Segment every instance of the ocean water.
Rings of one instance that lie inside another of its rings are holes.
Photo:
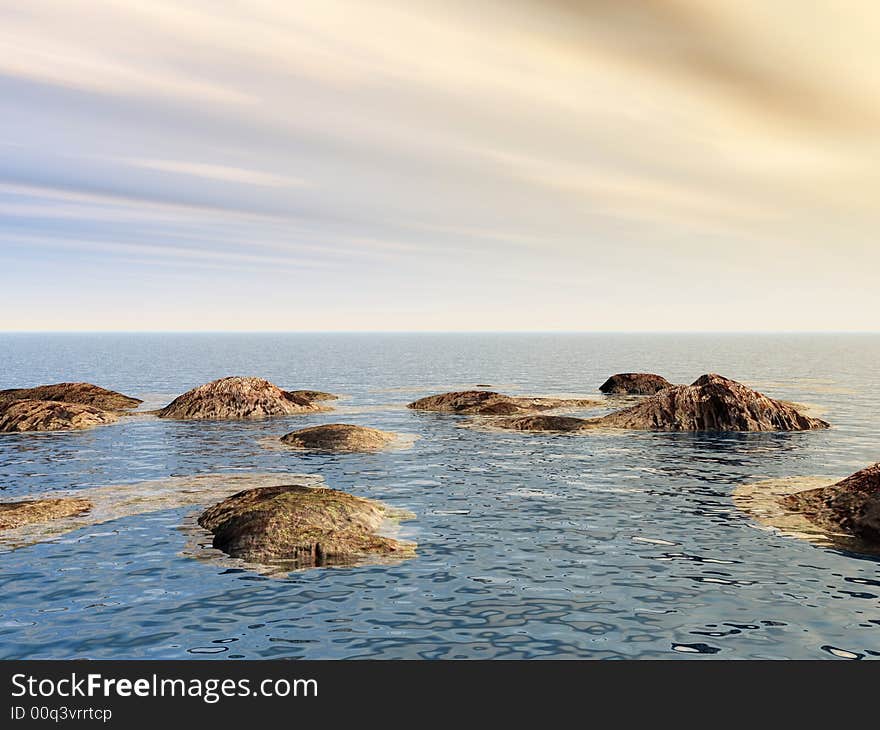
[[[339,412],[250,422],[187,423],[125,417],[120,424],[83,432],[0,436],[0,499],[203,474],[302,473],[321,475],[328,485],[412,511],[417,518],[402,525],[402,535],[419,543],[417,558],[397,564],[310,570],[275,578],[188,554],[183,522],[194,513],[192,506],[127,516],[27,547],[0,550],[0,658],[490,658],[867,659],[880,656],[880,562],[764,529],[738,510],[730,497],[736,487],[765,479],[801,475],[845,476],[880,458],[880,335],[285,335],[0,335],[0,388],[82,379],[162,404],[193,386],[229,374],[261,375],[286,388],[314,388],[343,394]],[[594,393],[608,374],[632,370],[657,372],[683,383],[711,370],[748,383],[775,397],[804,403],[835,425],[830,431],[782,434],[592,433],[580,436],[493,432],[463,427],[463,418],[408,411],[403,404],[422,395],[486,383],[511,394]],[[265,441],[295,428],[339,420],[419,436],[412,448],[376,454],[315,455],[265,448]]]

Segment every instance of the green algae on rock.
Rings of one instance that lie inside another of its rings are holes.
[[[209,508],[198,518],[198,524],[213,533],[213,546],[231,556],[255,563],[289,563],[299,567],[317,567],[336,564],[349,564],[373,557],[412,557],[415,545],[380,535],[377,531],[386,519],[404,519],[410,515],[390,510],[382,503],[328,488],[297,485],[280,485],[247,490],[234,495]]]

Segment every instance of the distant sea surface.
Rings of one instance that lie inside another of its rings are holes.
[[[0,499],[204,474],[317,473],[331,486],[414,512],[416,519],[402,525],[402,535],[418,543],[417,558],[399,564],[311,570],[276,578],[189,555],[183,524],[193,506],[126,516],[19,549],[0,548],[0,658],[505,658],[867,659],[880,656],[880,561],[766,530],[736,508],[731,497],[736,487],[772,478],[806,475],[842,477],[880,459],[880,335],[857,335],[167,334],[0,335],[0,389],[80,379],[137,396],[154,408],[196,385],[227,375],[260,375],[283,387],[319,389],[343,395],[338,412],[247,422],[176,422],[147,417],[124,418],[116,425],[72,433],[0,435]],[[656,372],[675,382],[690,382],[705,372],[720,372],[778,398],[805,404],[835,426],[826,432],[748,434],[593,433],[577,436],[482,431],[463,427],[461,418],[409,411],[404,404],[424,395],[485,384],[512,394],[594,394],[606,377],[618,371]],[[411,449],[374,454],[314,455],[269,448],[264,444],[296,428],[339,420],[419,436]]]

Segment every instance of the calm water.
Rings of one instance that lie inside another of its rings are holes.
[[[0,553],[0,658],[637,658],[823,658],[880,656],[880,561],[827,549],[758,528],[732,505],[735,486],[778,476],[824,474],[844,476],[880,458],[880,336],[346,335],[0,335],[0,388],[82,379],[163,404],[188,388],[226,374],[261,375],[284,387],[313,388],[345,394],[341,413],[242,423],[180,423],[144,418],[82,433],[0,436],[0,500],[40,493],[223,471],[319,473],[332,486],[415,512],[403,535],[419,542],[418,558],[398,565],[305,571],[281,580],[182,556],[187,536],[177,528],[193,508],[154,512],[79,530],[52,542]],[[485,382],[513,394],[592,393],[611,372],[649,370],[683,383],[712,370],[757,386],[772,396],[817,406],[836,427],[826,433],[709,435],[630,433],[571,436],[484,432],[463,428],[455,417],[409,412],[402,404],[429,393]],[[421,436],[412,449],[373,455],[309,455],[264,449],[257,441],[306,425],[339,420]]]

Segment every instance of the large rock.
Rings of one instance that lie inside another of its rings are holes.
[[[62,383],[26,388],[0,390],[0,403],[10,400],[34,400],[57,401],[87,405],[106,410],[125,410],[137,407],[142,401],[138,399],[88,383],[74,382],[72,383]]]
[[[74,498],[44,498],[40,499],[12,502],[0,502],[0,530],[8,530],[30,524],[44,522],[83,514],[92,508],[92,504],[88,499]]]
[[[117,422],[118,414],[87,405],[44,400],[9,400],[0,403],[0,432],[55,431],[77,430]]]
[[[587,399],[575,399],[532,397],[513,397],[490,391],[476,390],[446,393],[427,397],[408,404],[409,409],[431,411],[463,415],[489,415],[494,416],[527,414],[564,408],[588,408],[601,405],[598,401]]]
[[[830,532],[845,533],[870,542],[880,543],[880,463],[876,463],[832,485],[795,493],[781,498],[780,503],[787,509],[801,513],[820,528]]]
[[[351,452],[364,451],[376,451],[386,447],[397,439],[395,434],[371,428],[347,424],[326,424],[294,431],[287,434],[279,439],[284,443],[290,446],[313,451]]]
[[[791,404],[772,399],[737,382],[716,374],[701,375],[692,385],[680,385],[665,389],[634,406],[590,421],[593,426],[646,430],[687,431],[789,431],[828,428],[829,423],[803,414]]]
[[[207,509],[199,518],[198,523],[214,534],[213,546],[234,557],[257,563],[288,561],[302,567],[354,562],[369,556],[406,556],[412,553],[414,545],[375,534],[376,530],[390,514],[388,509],[381,503],[327,488],[292,485],[257,488],[240,492]]]
[[[621,373],[610,376],[598,389],[605,394],[652,395],[673,385],[660,375],[646,373]]]
[[[310,391],[285,391],[266,380],[254,377],[227,377],[206,384],[191,390],[177,398],[158,412],[159,418],[190,419],[247,419],[320,412],[330,409],[319,404],[330,395]]]
[[[548,415],[533,415],[514,418],[500,419],[493,424],[498,427],[511,430],[524,431],[551,432],[573,432],[582,430],[589,427],[589,420],[571,417]]]

